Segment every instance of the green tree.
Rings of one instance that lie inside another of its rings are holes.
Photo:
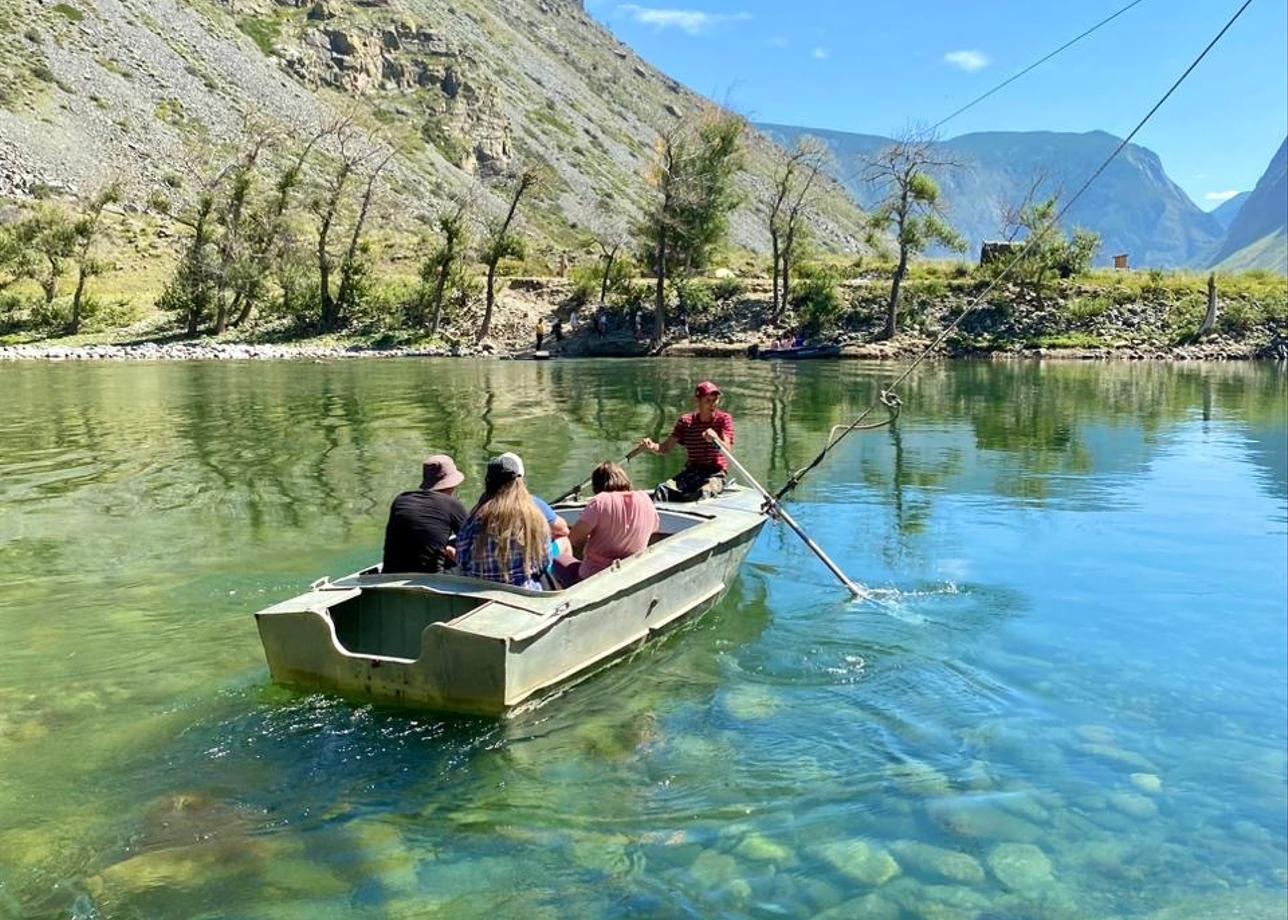
[[[60,278],[65,270],[67,260],[73,257],[76,251],[76,226],[65,208],[59,205],[42,204],[36,212],[21,222],[18,228],[19,244],[28,252],[22,263],[25,273],[41,287],[46,307],[52,304],[57,295]]]
[[[910,258],[938,244],[959,251],[964,250],[966,241],[948,224],[938,184],[930,174],[931,170],[957,165],[940,156],[932,139],[909,132],[867,160],[864,177],[883,196],[870,217],[870,228],[878,234],[893,236],[899,255],[892,275],[885,324],[878,338],[889,339],[897,334],[901,286],[906,277]]]
[[[421,267],[422,297],[418,299],[418,306],[414,321],[417,326],[424,326],[428,310],[430,335],[437,335],[442,322],[444,302],[453,292],[461,290],[463,277],[466,268],[465,259],[470,243],[466,216],[471,202],[463,197],[438,215],[436,222],[439,238]]]
[[[830,161],[826,146],[813,137],[805,137],[779,162],[774,175],[768,221],[771,243],[771,256],[773,280],[773,314],[775,322],[780,320],[790,298],[790,282],[794,251],[804,229],[803,221],[818,189],[820,175]]]
[[[728,228],[728,216],[739,200],[733,183],[742,166],[741,145],[746,123],[735,114],[712,107],[704,111],[694,121],[682,122],[659,136],[648,178],[654,190],[654,199],[643,218],[639,230],[656,274],[653,342],[656,347],[663,341],[666,330],[666,283],[668,272],[680,272],[686,275],[706,265],[714,248],[723,240]]]
[[[202,323],[208,319],[214,295],[214,266],[211,252],[216,234],[212,215],[216,205],[216,194],[211,187],[200,191],[190,208],[175,215],[176,220],[189,228],[190,236],[182,251],[174,273],[158,301],[159,308],[179,315],[188,336],[196,335]]]
[[[263,143],[263,138],[256,138],[235,164],[229,167],[223,178],[221,192],[213,213],[218,230],[213,280],[215,313],[212,331],[217,335],[224,333],[230,319],[240,316],[242,302],[259,279],[253,245],[256,240],[255,234],[248,231],[248,213],[251,207],[256,176],[255,169]]]
[[[74,224],[74,249],[73,256],[77,270],[77,283],[73,296],[71,314],[68,326],[68,334],[76,334],[80,330],[85,293],[88,279],[103,273],[106,267],[102,261],[94,257],[93,248],[100,232],[102,213],[107,206],[119,202],[121,198],[121,189],[118,183],[112,183],[90,198],[84,205],[84,211]]]
[[[1068,237],[1056,223],[1059,199],[1054,195],[1041,200],[1034,200],[1036,182],[1022,203],[1003,211],[1003,223],[1008,239],[1023,242],[1019,257],[992,263],[998,271],[1004,270],[1014,261],[1008,276],[1040,299],[1047,295],[1050,281],[1058,277],[1065,278],[1088,273],[1101,243],[1099,235],[1080,227],[1074,229]]]
[[[625,227],[614,218],[601,217],[599,222],[592,231],[593,242],[599,251],[596,272],[599,282],[599,303],[605,303],[611,290],[619,290],[630,286],[631,266],[620,258],[623,250],[629,242]],[[599,214],[609,213],[607,202],[600,202]]]
[[[480,254],[480,261],[487,265],[484,315],[476,336],[476,342],[482,342],[490,333],[495,301],[495,282],[498,264],[502,259],[511,258],[522,259],[526,252],[525,242],[512,229],[522,197],[540,183],[540,175],[535,169],[525,168],[517,175],[511,190],[509,205],[503,219],[489,227]]]

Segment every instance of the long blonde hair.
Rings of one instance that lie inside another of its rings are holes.
[[[473,548],[476,557],[486,554],[488,539],[496,540],[498,558],[504,568],[509,569],[512,563],[512,552],[516,543],[522,554],[525,573],[533,573],[542,567],[549,554],[550,529],[544,515],[535,505],[521,477],[516,477],[489,487],[471,513],[480,522]]]

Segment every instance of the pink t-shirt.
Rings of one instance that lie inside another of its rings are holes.
[[[624,492],[602,492],[591,498],[581,515],[580,522],[591,529],[584,550],[579,572],[581,578],[585,578],[611,565],[613,561],[632,555],[646,548],[650,535],[657,531],[660,525],[659,515],[648,493],[641,491]]]

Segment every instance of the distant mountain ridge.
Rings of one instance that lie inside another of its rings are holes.
[[[1234,218],[1222,243],[1212,259],[1213,264],[1228,270],[1252,268],[1265,268],[1288,273],[1288,138],[1272,158],[1267,169]]]
[[[1241,191],[1209,212],[1227,231],[1235,219],[1251,192],[1247,191]]]
[[[969,240],[971,256],[977,255],[980,242],[1002,236],[1002,209],[1020,202],[1036,177],[1042,176],[1041,193],[1071,196],[1121,141],[1107,132],[1070,133],[1044,132],[987,132],[967,134],[940,142],[942,153],[960,167],[941,170],[938,175],[953,225]],[[1226,235],[1219,219],[1201,210],[1167,175],[1158,156],[1146,148],[1130,143],[1072,208],[1063,223],[1067,231],[1078,225],[1101,234],[1102,246],[1096,262],[1107,265],[1117,253],[1127,253],[1132,265],[1170,268],[1206,266]],[[855,162],[893,142],[888,137],[761,123],[758,128],[787,147],[804,135],[814,135],[828,144],[837,160],[837,174],[864,207],[871,208],[880,195],[862,181]]]

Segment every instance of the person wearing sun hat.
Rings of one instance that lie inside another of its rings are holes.
[[[455,549],[450,542],[465,523],[468,512],[455,493],[465,478],[449,455],[435,454],[425,459],[422,465],[422,481],[419,489],[403,492],[394,499],[390,509],[385,535],[382,571],[388,573],[434,573],[451,566],[455,559]]]
[[[711,498],[723,491],[728,467],[727,459],[713,441],[717,436],[732,448],[735,435],[733,418],[729,413],[717,408],[722,395],[720,388],[713,381],[701,381],[694,389],[696,411],[680,416],[667,439],[660,444],[647,437],[638,442],[641,448],[655,454],[666,455],[678,444],[686,448],[687,464],[677,475],[658,485],[653,494],[656,501],[682,502]]]

